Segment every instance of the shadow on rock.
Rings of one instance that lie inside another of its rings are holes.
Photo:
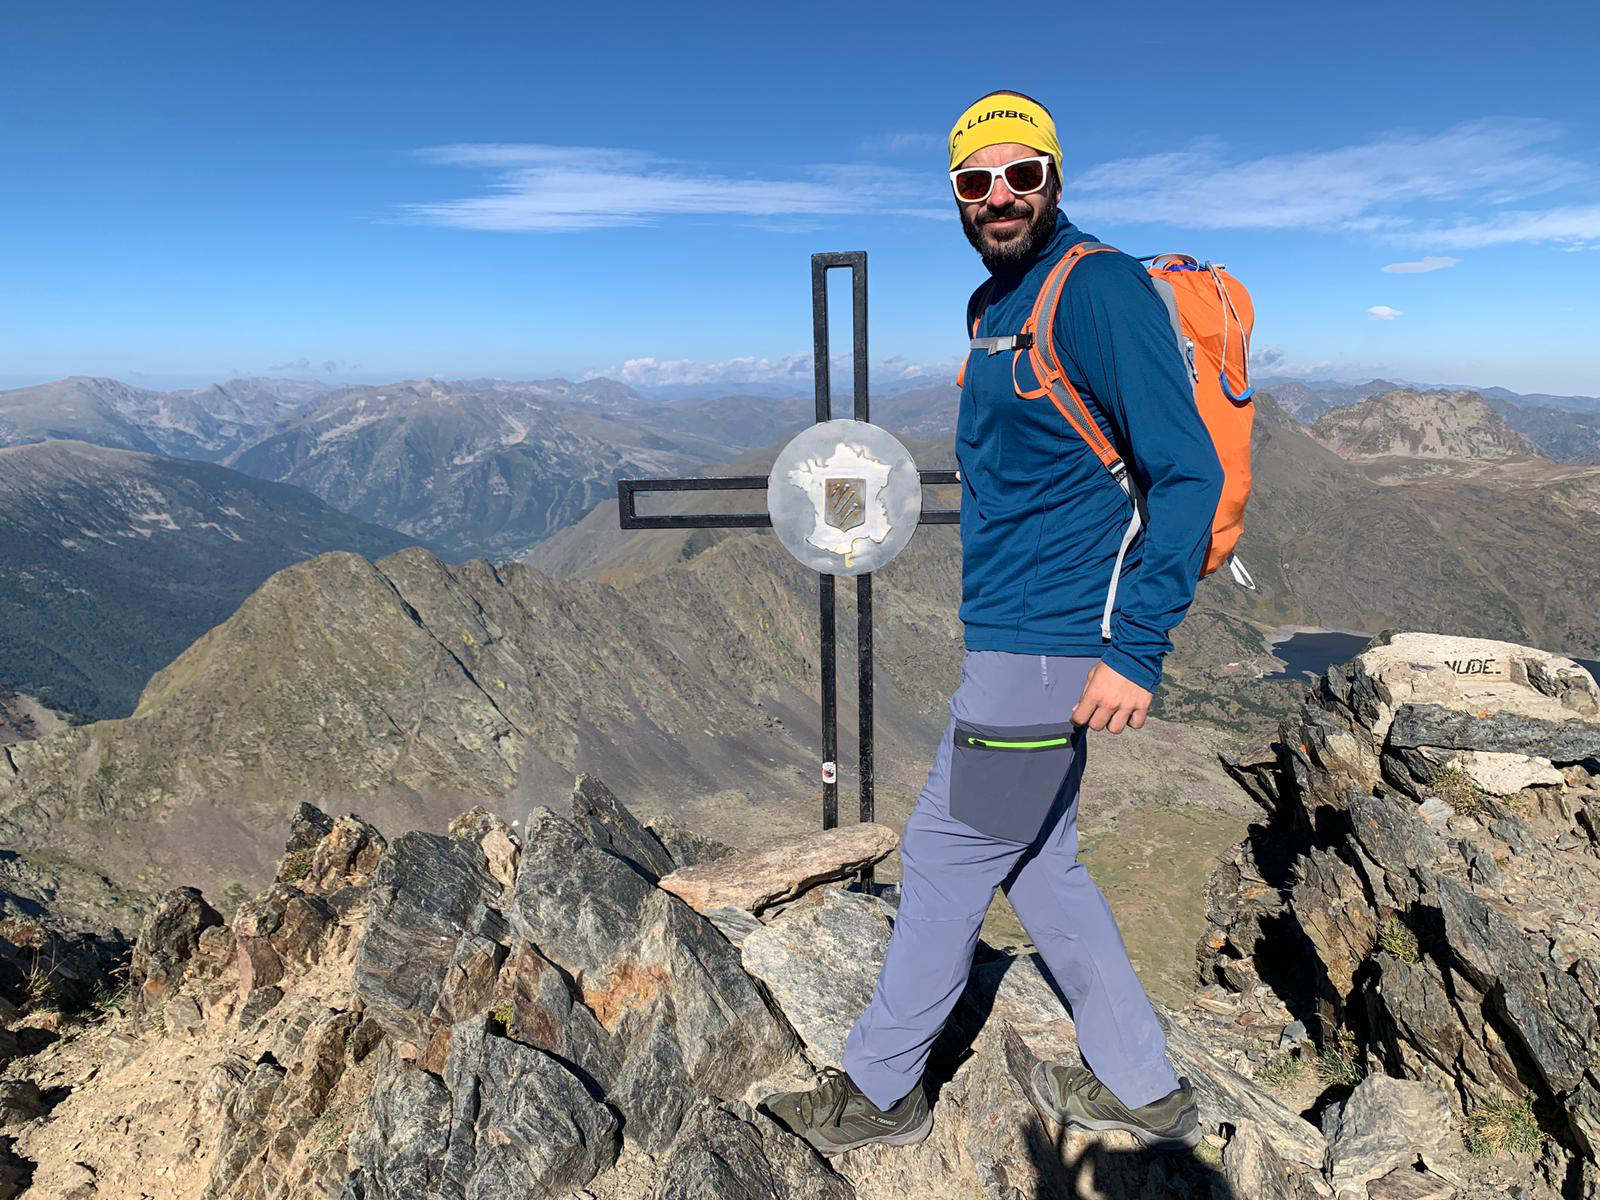
[[[1058,1129],[1053,1135],[1040,1122],[1028,1128],[1025,1139],[1034,1170],[1040,1178],[1060,1180],[1057,1195],[1078,1200],[1147,1200],[1151,1197],[1165,1197],[1171,1200],[1263,1200],[1237,1191],[1220,1172],[1191,1153],[1149,1150],[1144,1148],[1118,1149],[1101,1138],[1075,1147],[1067,1129]]]

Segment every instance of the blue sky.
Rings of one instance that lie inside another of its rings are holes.
[[[1066,158],[1065,211],[1091,232],[1136,254],[1178,249],[1227,263],[1254,292],[1260,364],[1313,377],[1390,377],[1600,394],[1600,90],[1593,83],[1600,5],[1587,3],[1177,4],[695,6],[482,4],[62,4],[24,0],[7,5],[0,71],[0,385],[86,372],[163,383],[273,372],[338,379],[609,374],[641,384],[809,377],[808,255],[822,249],[869,251],[875,378],[952,363],[962,354],[961,307],[983,271],[953,216],[941,147],[956,112],[987,89],[1012,86],[1041,98],[1056,112]]]

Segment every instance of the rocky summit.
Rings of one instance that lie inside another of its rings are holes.
[[[383,833],[361,818],[301,805],[271,884],[224,915],[193,887],[164,893],[121,968],[101,966],[100,990],[55,997],[42,949],[0,973],[0,1197],[153,1200],[530,1200],[841,1200],[877,1198],[1332,1200],[1592,1200],[1599,1195],[1596,1012],[1600,997],[1600,690],[1571,660],[1504,642],[1389,634],[1310,688],[1270,749],[1229,764],[1264,816],[1215,873],[1193,997],[1162,1014],[1175,1064],[1197,1087],[1206,1139],[1192,1155],[1143,1151],[1129,1136],[1057,1129],[1032,1107],[1024,1081],[1038,1059],[1075,1056],[1073,1025],[1047,975],[1028,951],[980,947],[968,988],[929,1065],[934,1134],[914,1148],[871,1146],[825,1161],[770,1118],[760,1099],[837,1064],[845,1034],[869,994],[896,918],[894,894],[857,891],[849,876],[888,849],[874,827],[735,852],[666,822],[642,823],[595,777],[579,779],[568,815],[536,807],[517,828],[476,807],[439,832]]]
[[[1496,1178],[1483,1195],[1600,1195],[1600,1073],[1596,1006],[1600,1004],[1600,695],[1591,676],[1568,659],[1509,643],[1418,634],[1382,636],[1354,661],[1328,671],[1282,728],[1271,750],[1232,767],[1269,815],[1213,876],[1208,916],[1213,930],[1200,949],[1207,1010],[1229,1025],[1243,1024],[1250,995],[1263,991],[1281,998],[1317,1032],[1322,1080],[1404,1079],[1427,1090],[1392,1103],[1415,1113],[1419,1127],[1452,1126],[1484,1157],[1513,1143],[1535,1158],[1535,1179]],[[1290,1081],[1299,1058],[1280,1055],[1276,1030],[1245,1052],[1257,1076]],[[1340,1129],[1366,1080],[1347,1098],[1326,1091],[1312,1105],[1324,1131]],[[1337,1135],[1330,1145],[1330,1180],[1352,1190],[1366,1169],[1342,1163]]]

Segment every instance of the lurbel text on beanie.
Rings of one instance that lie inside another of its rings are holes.
[[[1030,114],[1015,110],[1007,109],[1005,110],[996,110],[970,118],[965,127],[954,131],[951,139],[953,143],[957,140],[967,131],[988,120],[995,119],[1011,118],[1023,120],[1037,127],[1037,123]]]

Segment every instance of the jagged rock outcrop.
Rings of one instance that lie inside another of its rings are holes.
[[[1336,1194],[1367,1191],[1369,1184],[1399,1168],[1409,1167],[1421,1153],[1438,1158],[1448,1153],[1448,1142],[1452,1135],[1449,1098],[1429,1085],[1374,1073],[1361,1081],[1328,1122],[1331,1128],[1328,1152],[1328,1172]]]
[[[29,1199],[66,1193],[137,1200],[376,1200],[592,1197],[598,1200],[708,1200],[737,1197],[854,1199],[910,1194],[949,1199],[1161,1195],[1201,1198],[1265,1171],[1298,1182],[1323,1157],[1317,1128],[1224,1066],[1207,1087],[1205,1117],[1214,1135],[1250,1120],[1261,1144],[1220,1170],[1191,1156],[1150,1156],[1128,1139],[1047,1128],[1022,1084],[1039,1057],[1075,1054],[1073,1026],[1035,961],[986,948],[929,1072],[939,1099],[934,1135],[908,1151],[869,1148],[827,1163],[758,1108],[762,1098],[830,1063],[873,983],[894,917],[885,899],[825,886],[749,921],[740,946],[651,878],[680,864],[667,845],[706,851],[691,838],[658,838],[595,780],[579,780],[572,820],[538,808],[518,832],[481,808],[460,816],[445,834],[405,833],[389,842],[363,820],[300,808],[272,885],[240,903],[226,925],[193,890],[168,893],[138,941],[132,992],[107,1019],[73,1030],[0,1074],[20,1178],[33,1178]],[[1174,1047],[1187,1065],[1209,1053],[1174,1020]]]
[[[801,1195],[818,1200],[855,1200],[856,1192],[845,1179],[818,1170],[816,1158],[806,1146],[747,1109],[702,1099],[685,1119],[682,1135],[657,1162],[658,1180],[649,1194],[650,1200],[723,1200],[734,1196],[751,1200],[780,1200]]]
[[[132,953],[131,978],[145,1002],[157,1004],[180,984],[189,964],[199,951],[201,940],[207,930],[222,925],[224,920],[196,888],[180,887],[169,892],[160,900],[141,933]]]
[[[181,889],[162,901],[135,950],[134,994],[107,1020],[72,1029],[0,1070],[0,1123],[23,1195],[215,1200],[511,1200],[695,1200],[809,1198],[1301,1200],[1478,1200],[1500,1195],[1593,1197],[1594,1176],[1597,845],[1584,823],[1600,764],[1586,756],[1595,687],[1559,660],[1511,647],[1503,675],[1466,681],[1423,668],[1442,652],[1490,650],[1395,635],[1323,681],[1291,720],[1275,753],[1233,766],[1271,815],[1215,874],[1202,987],[1188,1008],[1163,1014],[1174,1064],[1196,1084],[1207,1139],[1196,1155],[1147,1153],[1128,1136],[1058,1129],[1040,1118],[1024,1083],[1037,1060],[1076,1055],[1074,1026],[1049,978],[1033,956],[981,947],[969,986],[931,1057],[926,1083],[936,1099],[933,1134],[915,1148],[868,1147],[825,1162],[761,1111],[760,1099],[830,1065],[872,985],[895,918],[891,902],[834,885],[732,920],[726,908],[702,916],[658,884],[708,848],[640,823],[597,779],[580,779],[570,818],[537,808],[518,829],[478,807],[440,833],[384,837],[362,819],[301,808],[273,883],[220,924],[201,896]],[[1460,756],[1481,751],[1541,757],[1561,778],[1497,796],[1472,786]],[[1548,1139],[1534,1165],[1502,1153],[1463,1171],[1463,1134],[1492,1149]],[[1484,750],[1454,731],[1463,712],[1517,750]],[[1304,1023],[1313,1028],[1321,1053],[1296,1090],[1276,1068],[1310,1055]],[[749,874],[730,858],[727,883]]]
[[[589,775],[579,775],[573,794],[573,822],[593,844],[620,858],[637,872],[653,883],[678,869],[672,852],[656,833],[637,820],[601,780]]]
[[[1527,1141],[1543,1141],[1538,1176],[1566,1196],[1593,1194],[1600,1137],[1600,838],[1591,819],[1600,790],[1600,688],[1570,660],[1510,643],[1419,634],[1383,635],[1355,660],[1327,672],[1281,729],[1272,751],[1232,766],[1270,817],[1214,876],[1208,916],[1213,930],[1201,947],[1203,978],[1226,986],[1243,976],[1265,979],[1310,1019],[1325,1052],[1334,1046],[1353,1074],[1365,1068],[1448,1098],[1450,1124],[1469,1132],[1522,1111]],[[1409,1162],[1342,1170],[1337,1135],[1330,1150],[1330,1179],[1347,1190],[1367,1186],[1371,1195],[1405,1194],[1425,1185],[1403,1176],[1380,1185],[1380,1172]],[[1348,1103],[1338,1121],[1354,1120]]]

